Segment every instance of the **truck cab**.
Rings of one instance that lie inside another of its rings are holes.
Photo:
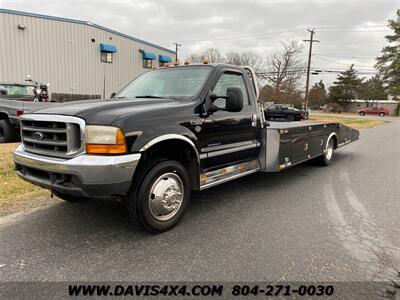
[[[255,74],[251,69],[228,65],[215,65],[204,64],[168,67],[150,71],[140,76],[125,87],[111,99],[75,102],[41,109],[33,113],[22,116],[21,123],[22,144],[15,152],[14,159],[18,175],[30,182],[48,189],[60,198],[70,202],[100,197],[117,197],[125,199],[130,220],[151,232],[160,232],[170,229],[178,223],[189,203],[192,190],[202,190],[258,171],[275,172],[310,159],[318,159],[324,164],[330,164],[334,150],[358,138],[358,132],[336,123],[324,124],[292,124],[288,122],[266,123],[261,106],[257,104],[258,92]]]

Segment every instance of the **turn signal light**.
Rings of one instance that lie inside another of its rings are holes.
[[[126,145],[110,145],[92,144],[88,144],[90,145],[86,145],[86,153],[91,154],[122,154],[127,152],[127,150]]]

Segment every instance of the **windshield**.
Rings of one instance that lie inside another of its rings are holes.
[[[0,95],[19,96],[33,96],[34,94],[34,86],[16,85],[0,84]]]
[[[193,97],[197,95],[204,84],[211,69],[210,67],[197,66],[199,67],[175,67],[157,70],[148,72],[142,75],[133,81],[116,95],[117,98],[180,98]]]

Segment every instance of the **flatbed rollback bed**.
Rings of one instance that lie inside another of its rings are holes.
[[[260,137],[259,150],[257,159],[244,162],[240,164],[215,170],[202,174],[200,189],[201,190],[256,172],[266,172],[264,173],[278,172],[309,160],[314,160],[321,165],[325,166],[329,165],[333,157],[333,151],[349,143],[359,139],[359,131],[352,128],[336,122],[317,122],[301,121],[297,122],[266,121],[260,130]]]
[[[267,127],[261,129],[261,141],[262,145],[259,157],[262,171],[269,172],[276,172],[281,170],[301,163],[308,160],[320,157],[327,151],[327,143],[331,138],[333,142],[334,151],[335,150],[353,141],[358,140],[359,136],[358,131],[342,124],[333,122],[314,122],[302,121],[300,122],[268,122]]]

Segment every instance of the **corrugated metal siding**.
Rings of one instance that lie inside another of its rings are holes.
[[[50,82],[50,92],[85,94],[103,94],[103,89],[107,98],[112,92],[117,91],[134,78],[146,70],[142,68],[142,57],[139,49],[159,55],[167,55],[174,59],[174,54],[124,37],[92,26],[81,24],[0,12],[0,82],[23,82],[27,74],[31,75],[32,79],[41,82]],[[100,42],[117,46],[117,53],[113,53],[113,63],[105,63],[100,61]],[[17,29],[18,23],[26,26],[25,30]],[[90,41],[95,38],[95,42]]]

